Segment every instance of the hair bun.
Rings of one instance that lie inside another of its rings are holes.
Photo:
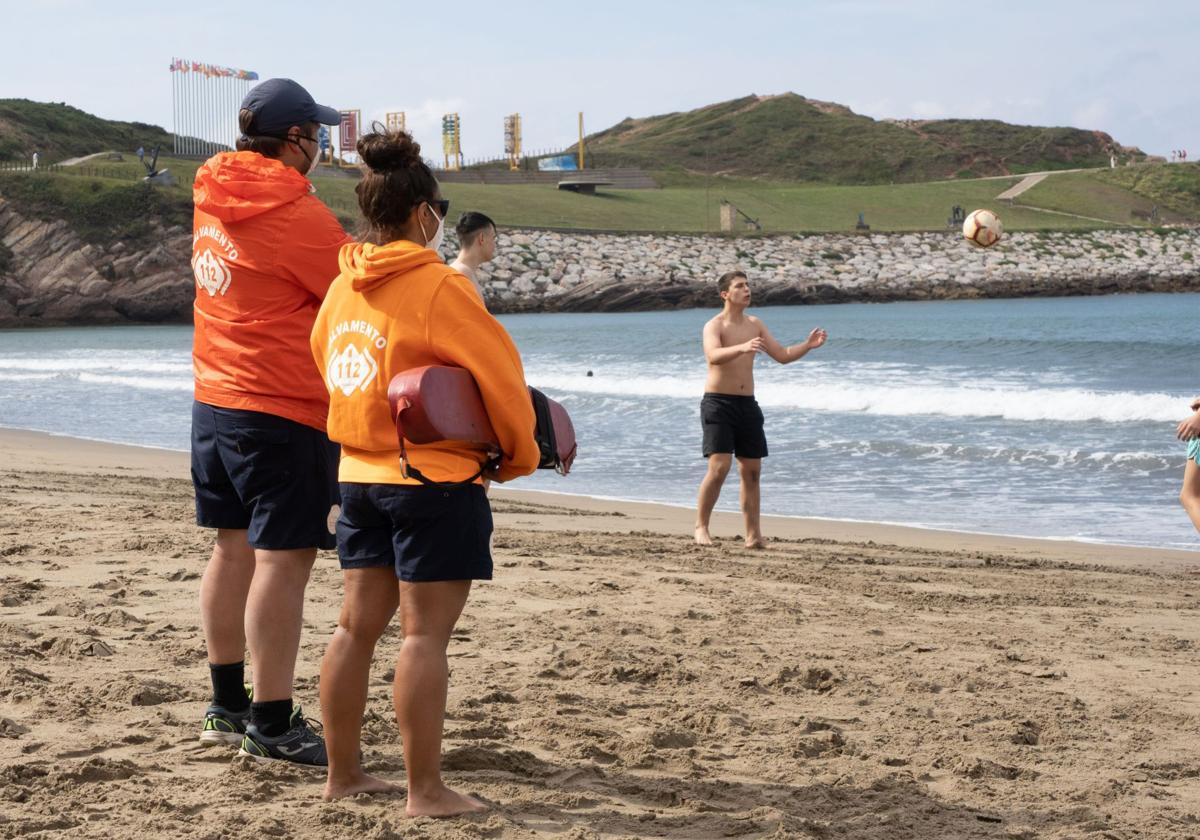
[[[373,171],[382,172],[405,169],[422,162],[419,145],[407,132],[388,132],[375,125],[372,132],[362,136],[356,144],[358,154],[363,163]]]

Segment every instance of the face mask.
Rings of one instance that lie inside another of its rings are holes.
[[[422,234],[427,239],[425,247],[439,253],[444,237],[444,218],[438,217],[438,225],[435,233],[432,239],[428,238],[423,224],[418,215],[418,222],[421,228]],[[438,215],[434,212],[435,217]],[[432,206],[430,208],[432,213]]]
[[[303,174],[307,177],[311,175],[316,169],[319,163],[320,157],[320,153],[319,148],[310,156],[298,139],[293,139],[289,137],[288,142],[296,146],[308,160],[308,165]],[[299,136],[317,143],[317,139],[301,135]]]

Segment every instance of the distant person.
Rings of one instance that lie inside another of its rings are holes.
[[[32,154],[32,167],[35,171],[38,167],[39,159],[39,153],[35,150]]]
[[[312,194],[308,177],[317,160],[317,125],[338,123],[337,111],[317,104],[303,87],[288,79],[268,79],[250,90],[241,103],[236,151],[218,153],[200,166],[195,177],[193,266],[195,282],[191,459],[198,525],[216,530],[215,546],[201,583],[200,606],[213,688],[200,739],[209,744],[240,744],[242,752],[259,760],[325,766],[324,740],[310,728],[292,699],[295,662],[302,629],[305,588],[318,550],[334,548],[333,520],[339,500],[336,479],[338,449],[326,435],[328,396],[321,373],[311,362],[309,336],[320,305],[338,270],[338,252],[350,239],[329,209]],[[253,664],[253,704],[244,690],[244,655],[248,644]]]
[[[467,277],[473,284],[482,297],[483,292],[478,273],[478,267],[494,259],[497,241],[497,233],[494,221],[480,212],[470,211],[461,216],[455,228],[460,244],[460,252],[450,267]]]
[[[139,162],[144,163],[145,150],[143,146],[139,145],[136,151],[136,154],[139,160]]]
[[[1187,457],[1182,488],[1180,495],[1180,501],[1196,529],[1200,533],[1200,397],[1196,397],[1190,405],[1192,413],[1177,425],[1177,438],[1187,444]]]
[[[711,546],[710,519],[725,479],[736,455],[741,481],[741,506],[745,522],[745,545],[749,548],[765,547],[760,524],[760,485],[761,459],[768,455],[763,415],[754,396],[753,366],[756,354],[764,352],[781,364],[794,362],[825,343],[827,335],[823,329],[814,328],[804,343],[788,346],[781,345],[759,318],[745,314],[752,296],[746,274],[739,270],[723,274],[717,282],[718,293],[724,302],[723,311],[704,325],[703,347],[708,366],[705,393],[701,402],[701,418],[703,433],[703,456],[708,459],[708,468],[699,490],[695,542]]]
[[[484,809],[482,802],[446,787],[441,776],[441,747],[448,684],[447,644],[475,580],[490,580],[494,569],[489,545],[493,524],[490,506],[480,482],[485,472],[500,482],[534,472],[539,460],[534,414],[518,351],[503,326],[490,315],[465,277],[444,264],[438,252],[448,205],[411,135],[377,129],[356,143],[364,174],[357,190],[360,208],[369,226],[368,243],[342,249],[341,272],[330,289],[312,330],[311,355],[327,374],[330,436],[341,445],[342,512],[337,522],[338,551],[343,571],[344,600],[336,630],[321,665],[320,692],[329,759],[326,800],[395,789],[363,771],[360,744],[371,664],[377,642],[398,610],[402,637],[394,669],[393,703],[404,751],[409,816],[446,816]],[[491,470],[486,453],[450,441],[408,448],[408,474],[401,466],[399,444],[386,393],[395,374],[424,365],[454,365],[472,373],[503,455]]]

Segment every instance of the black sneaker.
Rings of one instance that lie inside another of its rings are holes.
[[[202,731],[199,737],[200,742],[209,745],[239,745],[243,739],[250,716],[249,705],[244,711],[234,712],[216,704],[211,704],[206,711]]]
[[[328,763],[326,748],[323,738],[302,715],[298,705],[292,713],[289,730],[277,737],[263,736],[252,723],[247,725],[239,752],[261,762],[281,761],[324,768]]]

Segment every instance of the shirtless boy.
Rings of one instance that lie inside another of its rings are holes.
[[[745,314],[752,296],[746,275],[740,271],[730,271],[718,279],[718,291],[724,302],[723,312],[707,322],[703,330],[703,347],[708,366],[705,393],[701,403],[701,416],[703,431],[703,454],[708,460],[707,472],[700,486],[695,541],[703,545],[713,545],[709,529],[710,517],[735,454],[738,462],[741,485],[741,506],[745,521],[745,543],[748,548],[765,548],[760,526],[760,481],[761,459],[768,455],[761,411],[754,397],[753,368],[755,356],[762,351],[781,364],[794,362],[825,343],[828,334],[821,328],[813,329],[804,343],[786,346],[777,341],[759,318]]]

